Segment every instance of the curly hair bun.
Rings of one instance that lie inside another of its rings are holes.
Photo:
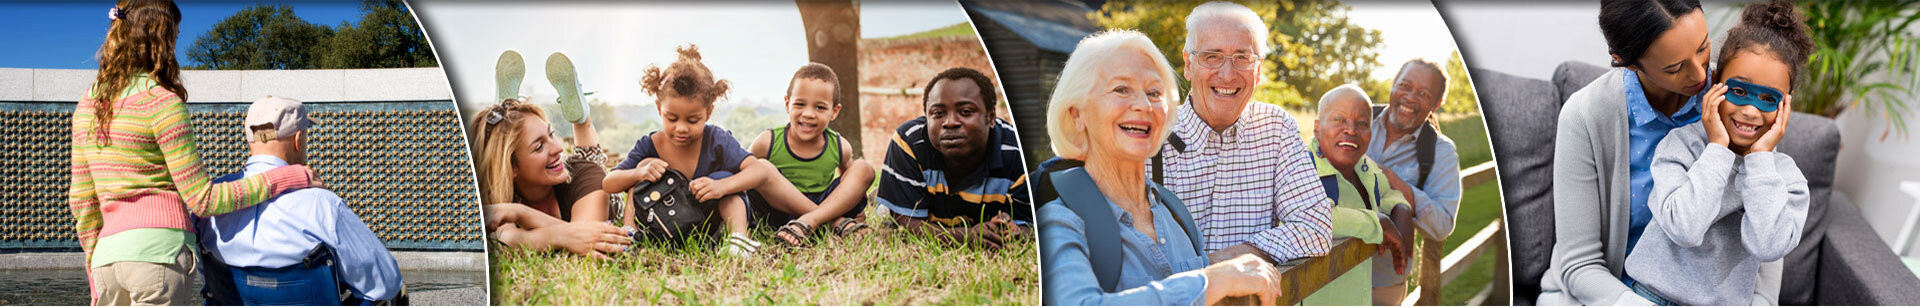
[[[657,65],[651,66],[646,69],[640,82],[643,91],[656,97],[661,96],[691,97],[709,106],[728,93],[731,86],[729,81],[716,79],[711,71],[701,61],[702,57],[696,45],[689,44],[675,49],[679,56],[676,61],[663,68]]]
[[[1812,50],[1814,46],[1804,22],[1805,18],[1800,13],[1795,3],[1790,0],[1773,0],[1768,2],[1749,5],[1742,10],[1741,23],[1763,28],[1776,34],[1785,39],[1795,47],[1801,50]]]

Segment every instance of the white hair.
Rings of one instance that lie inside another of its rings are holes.
[[[1190,52],[1198,52],[1197,34],[1202,26],[1215,22],[1235,22],[1253,35],[1256,55],[1263,57],[1272,51],[1268,43],[1268,27],[1257,13],[1245,6],[1231,2],[1221,1],[1214,1],[1195,6],[1186,18],[1186,32],[1184,49]]]
[[[1358,98],[1363,102],[1369,105],[1370,109],[1371,100],[1367,93],[1356,84],[1349,83],[1331,89],[1322,96],[1318,102],[1318,113],[1322,114],[1326,114],[1331,106],[1341,98],[1347,96],[1353,96]]]
[[[1053,89],[1048,106],[1046,128],[1051,140],[1051,147],[1057,156],[1069,159],[1084,160],[1088,145],[1086,132],[1075,129],[1071,115],[1067,110],[1084,106],[1089,97],[1098,90],[1096,84],[1105,80],[1102,69],[1111,66],[1111,62],[1128,52],[1143,54],[1152,62],[1162,81],[1161,86],[1166,106],[1179,105],[1179,95],[1171,94],[1178,92],[1176,75],[1169,62],[1149,38],[1140,32],[1129,30],[1107,30],[1088,36],[1080,41],[1060,72],[1060,78]],[[1157,143],[1163,141],[1170,130],[1172,112],[1167,112],[1166,126],[1150,139]]]

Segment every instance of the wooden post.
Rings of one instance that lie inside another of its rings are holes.
[[[809,61],[825,64],[838,75],[838,99],[842,106],[838,116],[829,126],[847,139],[857,159],[862,151],[862,126],[859,87],[858,52],[860,33],[859,5],[856,0],[795,0],[802,19],[808,47]]]
[[[1494,244],[1493,255],[1496,255],[1491,283],[1493,290],[1487,303],[1488,305],[1499,306],[1510,305],[1512,293],[1510,281],[1510,274],[1509,259],[1503,255],[1509,255],[1508,250],[1509,245],[1506,228],[1502,227],[1491,243]],[[1495,222],[1503,222],[1504,218],[1499,218]]]
[[[1431,306],[1440,305],[1442,285],[1442,239],[1425,233],[1424,230],[1420,230],[1422,239],[1419,243],[1418,266],[1418,275],[1419,297],[1416,305]]]

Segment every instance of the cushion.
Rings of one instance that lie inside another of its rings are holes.
[[[1516,76],[1489,70],[1470,70],[1499,166],[1498,170],[1507,214],[1508,234],[1527,234],[1509,237],[1510,259],[1515,298],[1525,305],[1539,292],[1539,281],[1547,266],[1554,242],[1554,224],[1552,190],[1552,151],[1541,148],[1551,148],[1556,132],[1559,103],[1555,86],[1547,81]]]
[[[1779,152],[1791,156],[1808,181],[1810,201],[1807,218],[1799,245],[1786,257],[1779,303],[1785,305],[1806,305],[1815,304],[1815,292],[1819,266],[1820,246],[1826,235],[1826,214],[1832,195],[1832,188],[1841,136],[1832,119],[1813,114],[1794,112],[1789,123],[1787,135],[1775,149]]]
[[[1583,88],[1596,79],[1612,69],[1581,62],[1567,61],[1556,67],[1552,82],[1557,90],[1557,104],[1562,105],[1574,93]]]

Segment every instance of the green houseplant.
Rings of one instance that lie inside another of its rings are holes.
[[[1830,117],[1850,108],[1866,107],[1856,111],[1875,112],[1889,122],[1889,129],[1882,132],[1881,139],[1885,140],[1892,131],[1905,138],[1908,134],[1906,112],[1910,107],[1902,96],[1920,89],[1920,81],[1915,72],[1920,69],[1915,57],[1920,56],[1920,36],[1911,28],[1920,18],[1920,0],[1837,0],[1803,2],[1802,7],[1816,49],[1809,60],[1807,82],[1796,97],[1793,107],[1798,111],[1819,114]]]

